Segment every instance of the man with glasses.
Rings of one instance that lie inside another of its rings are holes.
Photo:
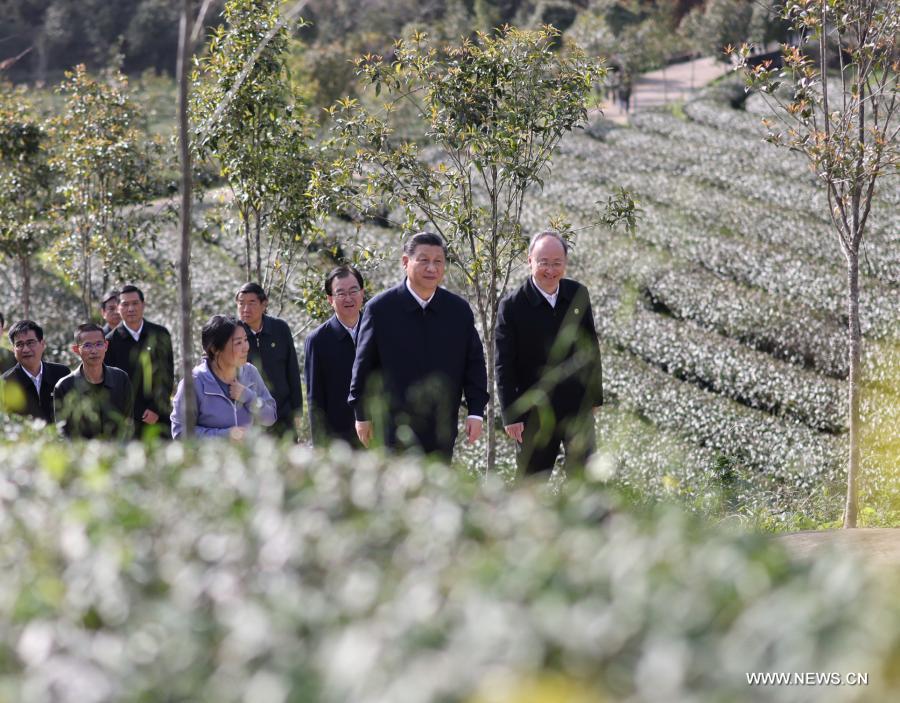
[[[78,326],[74,334],[74,344],[71,349],[81,360],[81,365],[72,373],[59,380],[54,391],[54,407],[55,419],[63,434],[68,437],[118,439],[130,439],[133,433],[133,413],[134,397],[132,385],[127,374],[119,368],[109,366],[104,363],[109,343],[98,325],[89,323]]]
[[[334,439],[340,439],[355,447],[362,446],[356,434],[353,410],[347,402],[354,358],[361,309],[364,298],[363,278],[358,270],[351,266],[339,266],[329,273],[324,282],[325,295],[335,314],[331,318],[312,332],[306,339],[304,369],[311,432],[314,446],[322,446]]]
[[[411,236],[404,245],[401,262],[406,274],[405,280],[395,287],[383,292],[367,303],[361,319],[349,396],[355,414],[357,436],[368,447],[377,429],[388,448],[419,450],[450,463],[458,430],[460,405],[464,395],[467,407],[465,430],[468,441],[473,444],[481,434],[488,395],[483,345],[475,327],[473,311],[463,298],[440,287],[445,273],[447,252],[445,241],[437,234],[423,232]]]
[[[118,368],[127,373],[135,393],[133,408],[136,435],[140,438],[150,437],[171,438],[170,424],[171,402],[174,386],[174,362],[171,335],[165,327],[144,319],[144,293],[134,285],[126,285],[120,290],[118,309],[122,322],[105,336],[109,344],[105,359],[105,365]]]
[[[302,389],[299,363],[292,333],[286,321],[266,314],[268,298],[263,288],[257,283],[251,282],[243,285],[235,294],[238,316],[246,329],[250,346],[248,359],[261,373],[268,389],[276,401],[277,419],[270,429],[278,435],[289,434],[296,439],[297,424],[302,413]]]
[[[566,469],[573,470],[583,466],[594,447],[595,439],[592,409],[602,404],[602,376],[599,346],[588,291],[581,283],[565,278],[568,244],[556,231],[543,231],[532,237],[528,250],[530,274],[523,284],[500,302],[495,339],[495,357],[499,397],[506,433],[517,442],[519,470],[527,474],[552,471],[561,444],[565,447]]]
[[[117,327],[121,321],[121,317],[118,311],[119,297],[119,291],[115,290],[111,290],[105,295],[101,301],[101,315],[104,321],[102,328],[104,335],[108,335],[111,331]]]
[[[9,339],[12,344],[17,364],[2,375],[3,393],[3,403],[7,411],[41,419],[48,423],[53,422],[53,388],[59,380],[70,373],[69,368],[61,364],[43,361],[43,355],[46,347],[42,328],[32,320],[20,320],[9,329]]]

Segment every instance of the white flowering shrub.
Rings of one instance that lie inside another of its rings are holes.
[[[466,473],[409,459],[386,460],[337,448],[325,456],[299,446],[279,447],[261,436],[241,446],[220,442],[166,445],[148,453],[139,445],[59,445],[42,439],[0,447],[0,698],[23,703],[151,700],[392,703],[547,700],[718,701],[725,700],[884,701],[900,682],[900,602],[897,579],[846,557],[825,554],[809,562],[794,561],[771,539],[705,528],[678,511],[635,516],[601,487],[609,472],[599,460],[583,482],[571,480],[557,493],[531,483],[512,488],[496,480],[472,481]],[[751,687],[746,674],[774,671],[867,672],[865,687]]]

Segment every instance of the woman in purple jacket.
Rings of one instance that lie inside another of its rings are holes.
[[[258,370],[247,361],[249,344],[245,328],[232,316],[215,315],[203,326],[201,338],[205,356],[192,372],[197,402],[197,421],[196,432],[198,436],[220,436],[238,439],[243,437],[248,427],[255,423],[265,426],[271,426],[276,420],[276,403],[266,387]],[[184,380],[180,380],[176,393],[171,420],[173,438],[179,438],[184,432]]]

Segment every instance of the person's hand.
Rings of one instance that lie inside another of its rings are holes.
[[[246,437],[247,428],[243,426],[235,426],[229,429],[229,435],[230,439],[237,441],[241,441]]]
[[[159,418],[159,415],[150,409],[146,409],[142,415],[142,421],[146,424],[156,424]]]
[[[372,438],[373,433],[371,421],[355,421],[355,428],[357,435],[364,447],[368,448]]]
[[[234,401],[239,401],[246,388],[236,380],[229,384],[229,392],[230,398]]]
[[[465,425],[466,433],[469,444],[475,443],[481,435],[483,427],[483,420],[475,418],[467,418]]]
[[[521,444],[523,441],[524,422],[518,422],[506,426],[504,428],[508,436]]]

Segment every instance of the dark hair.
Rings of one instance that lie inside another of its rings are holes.
[[[118,300],[120,293],[118,290],[110,290],[103,296],[100,303],[101,309],[105,307],[106,303],[113,299]],[[142,294],[141,299],[143,300]],[[141,291],[136,291],[139,293]]]
[[[248,282],[241,286],[235,295],[235,300],[236,302],[241,294],[252,294],[256,295],[261,303],[267,301],[268,297],[261,285],[255,282]]]
[[[0,314],[0,327],[6,326],[5,325],[5,319],[1,311]]]
[[[557,240],[563,248],[565,256],[568,256],[568,244],[564,237],[558,232],[554,230],[544,230],[533,235],[529,241],[528,252],[530,256],[537,243],[543,238],[550,237]]]
[[[43,329],[35,322],[31,320],[20,320],[11,327],[8,332],[8,336],[11,343],[15,344],[15,336],[25,333],[29,331],[33,331],[39,341],[43,340]]]
[[[364,283],[362,275],[355,267],[348,265],[342,265],[333,269],[327,276],[324,283],[324,288],[327,295],[331,297],[333,288],[333,280],[351,275],[355,277],[359,285],[360,289],[364,288]]]
[[[76,345],[80,345],[82,335],[89,332],[98,332],[105,337],[102,328],[98,325],[94,323],[84,323],[77,327],[74,333],[74,341]]]
[[[120,297],[127,293],[137,293],[141,302],[144,303],[144,295],[142,291],[137,287],[133,285],[130,284],[123,286],[119,294]]]
[[[441,246],[445,257],[448,255],[446,242],[440,235],[428,232],[421,232],[415,234],[408,238],[403,247],[403,253],[409,257],[413,256],[416,248],[421,245],[436,246]]]
[[[203,327],[201,333],[201,342],[205,357],[212,360],[218,352],[222,351],[230,340],[236,329],[242,325],[237,318],[229,315],[213,315]]]

